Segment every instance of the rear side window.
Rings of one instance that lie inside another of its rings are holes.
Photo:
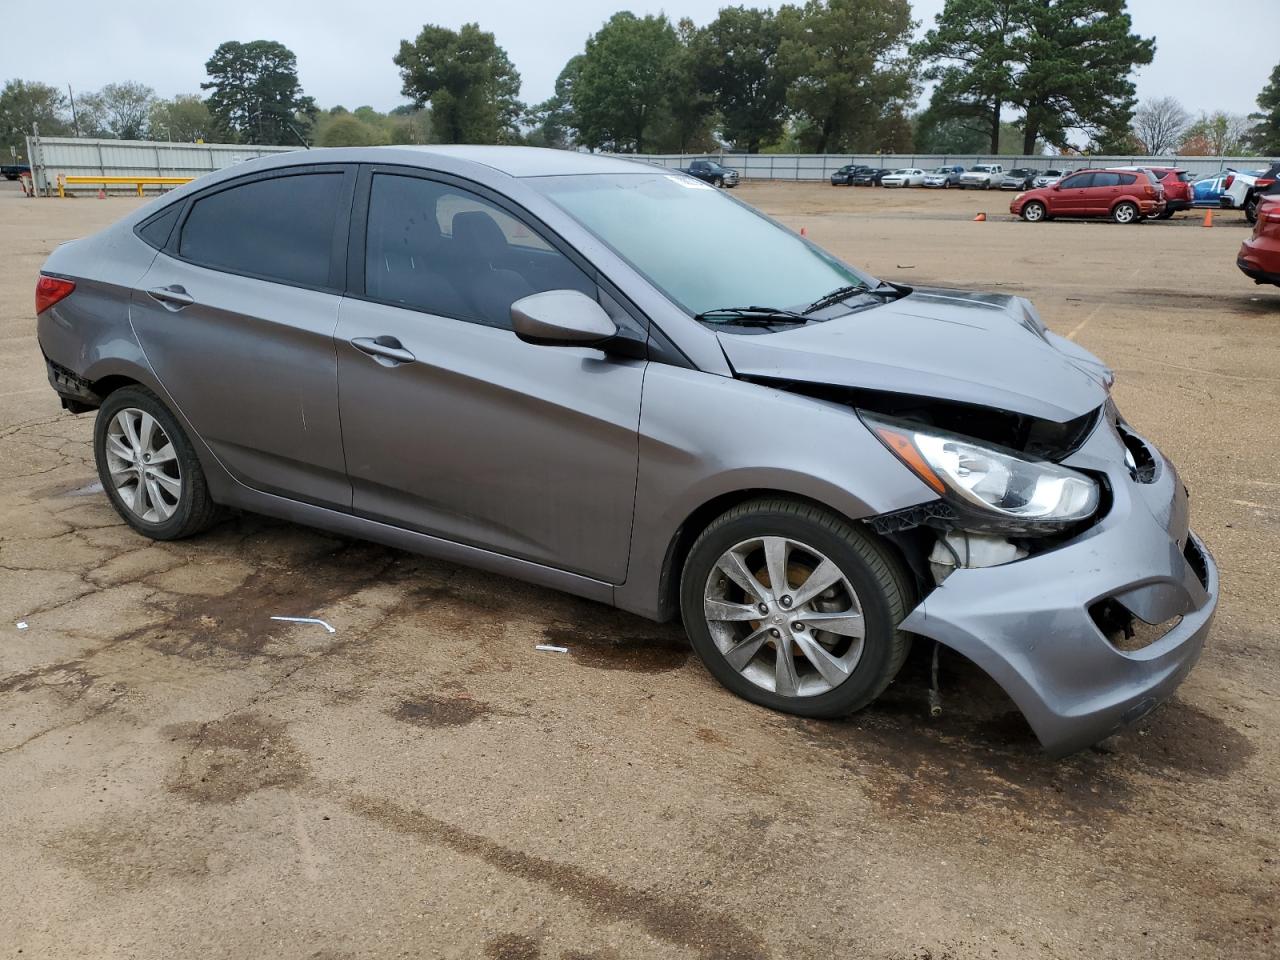
[[[365,293],[371,298],[443,316],[509,329],[511,303],[533,293],[572,288],[596,299],[596,285],[575,264],[508,212],[466,189],[422,178],[378,173],[372,179],[366,242]]]
[[[178,255],[201,265],[293,284],[318,287],[328,285],[332,244],[343,179],[340,171],[278,177],[241,184],[195,201],[181,231]]]
[[[181,211],[182,203],[178,202],[173,204],[164,211],[151,219],[137,229],[137,234],[146,242],[157,249],[163,249],[166,244]]]
[[[1131,185],[1135,183],[1137,179],[1136,175],[1132,174],[1119,174],[1119,185]]]
[[[1063,189],[1071,189],[1082,188],[1090,186],[1093,182],[1095,174],[1087,173],[1068,177],[1060,182]]]
[[[1096,187],[1113,187],[1119,185],[1121,181],[1121,175],[1116,173],[1106,172],[1094,173],[1091,186]]]

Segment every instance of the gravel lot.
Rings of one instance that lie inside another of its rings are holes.
[[[873,273],[895,280],[1014,292],[1033,298],[1049,325],[1105,357],[1118,371],[1117,399],[1130,420],[1171,454],[1192,491],[1193,523],[1220,561],[1225,593],[1210,646],[1176,699],[1105,748],[1051,763],[1002,694],[965,663],[943,660],[944,717],[927,719],[922,645],[883,702],[844,723],[803,722],[752,707],[721,690],[690,653],[680,631],[519,583],[254,517],[231,518],[199,539],[158,547],[129,532],[94,486],[90,416],[63,415],[46,384],[32,321],[32,288],[40,263],[57,242],[90,232],[133,208],[135,199],[26,201],[0,182],[0,852],[0,956],[300,958],[443,956],[506,958],[814,958],[1277,957],[1280,845],[1276,828],[1280,671],[1280,482],[1275,414],[1280,405],[1280,289],[1255,287],[1233,267],[1244,224],[1234,213],[1201,230],[1199,214],[1143,225],[1013,222],[1006,194],[746,184],[736,193]],[[324,616],[338,632],[272,622],[271,614]],[[569,646],[568,656],[534,651],[545,640]]]

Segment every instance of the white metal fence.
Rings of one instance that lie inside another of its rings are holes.
[[[978,163],[1001,163],[1007,171],[1016,167],[1069,169],[1146,164],[1176,166],[1198,176],[1229,168],[1248,170],[1267,166],[1267,160],[1258,157],[1014,156],[927,154],[623,154],[622,158],[644,160],[667,168],[687,166],[694,159],[709,157],[738,172],[743,178],[801,181],[823,181],[845,163],[889,168],[912,167],[927,169],[956,164],[968,167]],[[56,192],[57,176],[196,176],[259,156],[298,149],[291,147],[220,144],[203,144],[75,138],[28,137],[27,147],[37,191],[44,196]],[[132,193],[134,187],[115,187]]]
[[[37,191],[41,195],[56,194],[58,176],[139,176],[192,177],[270,153],[287,152],[298,148],[289,147],[217,144],[204,144],[76,138],[27,137],[27,150]],[[131,193],[135,188],[131,186],[107,187]]]
[[[1226,168],[1249,170],[1267,167],[1269,160],[1257,157],[1046,156],[1013,156],[926,154],[710,154],[618,154],[619,158],[644,160],[667,168],[687,166],[694,159],[709,158],[737,171],[742,178],[805,181],[825,180],[837,169],[847,164],[859,164],[879,168],[921,168],[926,170],[947,165],[962,165],[967,168],[980,163],[1001,163],[1005,170],[1021,167],[1042,170],[1141,165],[1172,166],[1184,169],[1195,176],[1210,174]]]

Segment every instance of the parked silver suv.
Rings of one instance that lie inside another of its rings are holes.
[[[1187,495],[1171,463],[1122,419],[1109,397],[1111,374],[1093,355],[1045,329],[1029,302],[1010,296],[910,288],[869,277],[705,183],[647,165],[562,151],[491,147],[330,149],[271,156],[203,177],[49,257],[37,288],[38,335],[53,386],[73,413],[96,409],[95,455],[108,497],[132,528],[155,540],[190,536],[207,526],[221,503],[508,574],[662,620],[679,614],[706,667],[731,690],[762,705],[811,717],[839,716],[871,703],[894,678],[914,637],[940,642],[974,661],[1006,689],[1048,749],[1061,753],[1099,740],[1168,697],[1197,659],[1218,599],[1216,566],[1188,526]],[[1125,637],[1145,622],[1159,635],[1141,650]]]

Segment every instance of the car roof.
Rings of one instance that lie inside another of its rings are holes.
[[[635,173],[653,172],[655,164],[575,151],[522,146],[476,145],[394,145],[367,147],[321,148],[269,155],[227,169],[259,169],[282,166],[331,162],[396,164],[434,169],[438,167],[436,160],[478,164],[513,177],[529,177],[582,174]]]

